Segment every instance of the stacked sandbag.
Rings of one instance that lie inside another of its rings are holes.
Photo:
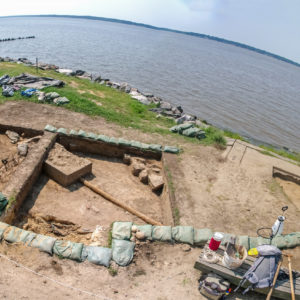
[[[109,267],[112,256],[112,249],[108,248],[93,246],[84,246],[82,250],[81,257],[81,261],[87,260],[90,262],[95,264],[104,266]]]
[[[194,244],[194,228],[191,226],[177,226],[172,228],[172,238],[177,242],[182,243],[186,243],[192,245]]]
[[[158,144],[150,144],[142,143],[137,141],[131,140],[130,141],[122,138],[109,137],[102,134],[98,135],[94,133],[90,132],[86,132],[83,130],[75,131],[77,130],[71,129],[68,134],[66,128],[60,128],[58,129],[53,126],[48,124],[43,130],[55,133],[56,132],[63,135],[68,135],[82,138],[91,139],[95,141],[99,141],[119,146],[131,147],[143,151],[149,151],[156,152],[160,153],[164,151],[165,152],[176,154],[181,151],[177,147],[169,146],[165,146],[163,149],[163,146]]]
[[[135,243],[125,240],[123,240],[113,239],[112,244],[112,258],[118,265],[122,266],[126,266],[130,264],[133,258],[134,254]]]
[[[126,240],[130,240],[131,236],[131,230],[133,223],[131,222],[115,222],[113,223],[112,232],[112,237],[113,239]]]
[[[75,243],[70,241],[60,240],[56,240],[53,247],[53,253],[59,256],[59,257],[66,258],[78,261],[81,261],[82,256],[83,244],[81,243]]]

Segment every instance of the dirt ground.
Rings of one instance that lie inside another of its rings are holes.
[[[256,230],[260,227],[271,226],[281,211],[282,206],[288,205],[284,233],[300,231],[300,212],[272,175],[272,167],[276,166],[296,174],[300,172],[298,167],[280,159],[262,154],[251,148],[236,142],[225,159],[222,150],[188,143],[179,145],[185,150],[168,167],[172,175],[172,182],[175,189],[176,203],[181,225],[192,225],[197,228],[210,228],[215,231],[256,236]],[[112,277],[107,269],[86,263],[79,263],[63,260],[29,249],[20,248],[19,252],[11,245],[1,244],[0,253],[5,254],[42,273],[65,283],[102,295],[102,299],[203,299],[197,290],[197,280],[201,273],[192,267],[201,249],[193,248],[185,253],[182,245],[147,244],[145,249],[140,250],[136,262],[125,268],[118,268],[118,276]],[[132,220],[132,216],[117,208],[78,183],[71,187],[73,192],[60,186],[45,176],[41,176],[32,193],[27,205],[26,209],[48,215],[54,210],[55,217],[81,225],[80,229],[91,229],[98,225],[104,226],[106,231],[110,225],[111,217],[123,221]],[[52,125],[69,129],[80,129],[128,139],[138,139],[143,142],[176,145],[177,141],[171,137],[141,133],[130,128],[126,129],[107,122],[100,118],[92,118],[57,107],[24,102],[8,102],[0,106],[0,122],[43,129],[50,119]],[[128,172],[128,167],[119,161],[113,162],[100,157],[92,156],[88,158],[93,161],[94,183],[114,196],[126,201],[152,217],[161,220],[159,198],[150,191]],[[59,286],[48,280],[30,274],[26,271],[1,258],[2,267],[0,273],[0,295],[9,299],[40,299],[42,294],[45,299],[90,299],[90,296]],[[300,248],[287,250],[294,255],[293,268],[300,270]],[[242,296],[238,294],[227,299],[264,299],[257,294]],[[119,171],[115,177],[116,167]]]
[[[200,295],[197,289],[200,273],[192,267],[199,254],[200,249],[191,249],[187,253],[182,245],[171,245],[156,243],[144,244],[139,248],[132,264],[127,267],[114,267],[117,275],[113,277],[107,268],[95,265],[87,262],[79,263],[69,260],[62,260],[57,257],[42,253],[33,248],[29,248],[19,245],[10,245],[3,242],[0,245],[0,253],[24,265],[30,269],[47,277],[42,277],[20,267],[0,256],[1,267],[0,276],[0,299],[29,299],[33,300],[48,299],[98,299],[113,300],[124,299],[153,299],[157,300],[186,299],[196,300],[205,298]],[[246,299],[261,300],[266,298],[252,292],[244,296],[239,293],[229,297],[228,299]],[[72,289],[69,286],[94,294],[92,295]]]
[[[43,174],[38,181],[20,211],[19,218],[16,222],[17,225],[26,229],[39,233],[52,235],[64,239],[68,239],[75,242],[84,242],[90,244],[91,232],[94,231],[97,225],[101,226],[100,244],[106,247],[110,226],[115,221],[131,221],[142,225],[144,222],[138,218],[113,204],[83,185],[79,182],[65,188]],[[127,165],[118,159],[110,158],[94,155],[86,155],[78,154],[92,162],[92,174],[88,177],[90,182],[126,204],[156,220],[162,222],[162,217],[161,200],[159,196],[151,191],[150,187],[140,182],[138,178],[131,173],[131,167]],[[148,163],[161,166],[161,162],[148,159]],[[45,218],[46,215],[55,217],[54,224],[52,219]]]

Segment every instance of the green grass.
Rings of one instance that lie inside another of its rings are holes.
[[[206,144],[212,144],[216,146],[217,148],[224,149],[226,146],[226,140],[224,136],[224,132],[212,126],[205,129],[206,135],[206,139],[205,139],[202,141]]]
[[[178,208],[179,207],[175,207],[174,212],[174,224],[175,226],[179,226],[180,224],[180,219],[181,215],[180,217],[180,212]]]
[[[265,151],[262,151],[265,155],[267,153],[265,152],[266,150],[267,151],[269,155],[273,156],[275,155],[271,155],[273,154],[268,152],[269,151],[273,152],[283,157],[288,158],[297,162],[300,163],[300,153],[293,153],[286,151],[282,149],[275,149],[274,147],[268,146],[260,145],[261,148],[265,150]]]
[[[233,131],[225,130],[223,131],[225,136],[230,138],[237,139],[244,141],[245,141],[245,139],[237,133],[231,132]]]

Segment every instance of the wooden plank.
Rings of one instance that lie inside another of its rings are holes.
[[[194,266],[195,268],[208,273],[212,271],[217,274],[228,280],[233,284],[238,285],[242,277],[252,264],[256,258],[248,257],[241,267],[235,270],[229,269],[223,265],[221,261],[215,264],[210,264],[202,259],[203,252],[200,256],[196,262]],[[273,296],[282,299],[290,299],[291,295],[290,285],[289,283],[289,279],[282,281],[277,281],[274,289]],[[298,277],[294,282],[295,293],[296,295],[296,299],[300,300],[300,281]],[[269,290],[268,288],[264,289],[260,289],[254,290],[259,293],[267,294]],[[224,248],[222,247],[216,252],[222,256],[224,252]],[[245,288],[249,285],[245,284]]]

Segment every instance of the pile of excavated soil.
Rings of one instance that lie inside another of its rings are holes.
[[[49,153],[47,160],[47,162],[49,162],[55,167],[56,167],[64,173],[66,174],[70,174],[79,169],[89,164],[89,161],[83,158],[73,154],[65,149],[63,146],[56,142],[54,146]]]

